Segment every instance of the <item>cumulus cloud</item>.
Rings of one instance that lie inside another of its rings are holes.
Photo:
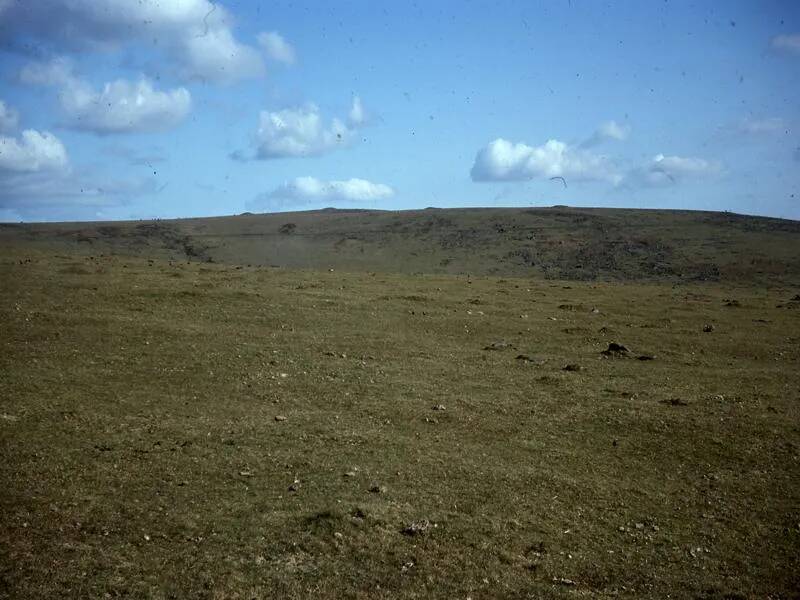
[[[6,6],[0,26],[0,41],[8,47],[18,47],[19,40],[34,39],[47,51],[59,53],[65,50],[89,50],[118,46],[133,41],[157,42],[183,77],[216,81],[230,81],[264,74],[263,61],[258,50],[237,40],[233,32],[233,18],[221,4],[207,0],[162,0],[158,2],[149,0],[136,2],[120,0],[36,0],[36,2],[17,2]]]
[[[787,126],[786,122],[782,119],[776,117],[772,118],[754,119],[748,117],[741,120],[738,125],[737,130],[742,133],[754,135],[778,133],[786,130]]]
[[[256,140],[257,145],[255,157],[262,160],[289,157],[318,156],[347,145],[355,137],[356,129],[362,124],[351,121],[347,123],[338,118],[333,118],[327,125],[318,107],[313,103],[301,107],[291,108],[273,112],[261,110]],[[358,116],[363,116],[360,100],[356,97],[350,112],[356,111]],[[233,158],[242,159],[244,154],[240,151],[233,154]]]
[[[4,100],[0,100],[0,133],[8,132],[17,128],[19,116],[17,111],[5,104]]]
[[[279,186],[270,192],[258,196],[248,205],[254,208],[280,208],[286,206],[302,206],[312,204],[319,204],[343,202],[348,203],[367,203],[391,198],[394,194],[394,190],[387,185],[356,178],[340,181],[325,181],[312,177],[298,177]]]
[[[73,62],[68,58],[63,56],[59,56],[46,61],[31,62],[22,67],[20,74],[20,80],[24,83],[32,85],[61,86],[69,84],[75,80]]]
[[[263,32],[258,35],[257,39],[260,45],[270,60],[288,65],[292,65],[296,62],[295,50],[278,32]]]
[[[568,180],[618,182],[620,178],[613,164],[605,157],[554,139],[548,140],[545,144],[535,147],[522,143],[514,143],[499,137],[477,152],[471,172],[472,181],[521,181],[540,178],[562,177]]]
[[[49,132],[43,132],[29,129],[22,132],[19,138],[4,136],[0,136],[0,175],[4,172],[37,172],[45,170],[53,170],[65,168],[68,164],[67,152],[60,140]]]
[[[359,96],[355,96],[350,110],[348,116],[348,122],[354,127],[358,127],[366,124],[368,118],[360,98]]]
[[[796,33],[794,34],[783,34],[774,36],[771,40],[771,45],[773,49],[790,53],[800,55],[800,33]]]
[[[718,176],[722,173],[723,169],[721,162],[694,157],[666,156],[662,154],[658,154],[646,164],[633,170],[625,177],[625,183],[640,186],[651,186],[656,187],[674,185],[683,181],[692,180],[703,180]]]
[[[592,147],[600,144],[606,141],[624,141],[630,135],[630,126],[626,124],[620,124],[613,120],[602,123],[592,135],[580,145],[584,148]]]
[[[179,57],[181,64],[180,73],[184,78],[207,80],[224,83],[260,76],[264,74],[264,66],[258,51],[254,48],[242,44],[235,39],[231,30],[225,27],[216,27],[201,35],[191,36],[181,39],[175,45],[175,54]]]
[[[191,106],[191,95],[185,88],[181,87],[168,91],[157,91],[149,80],[143,78],[134,83],[121,79],[105,84],[102,90],[96,91],[86,84],[78,82],[67,85],[60,94],[61,105],[68,119],[68,125],[73,128],[101,134],[162,131],[177,125],[189,113]]]
[[[91,85],[75,76],[71,62],[62,56],[47,62],[27,64],[20,72],[20,79],[25,83],[55,86],[59,88],[59,99],[68,127],[101,134],[160,131],[171,128],[184,119],[191,109],[191,96],[187,88],[181,87],[166,91],[155,90],[151,81],[143,77],[137,83],[119,79],[105,84],[98,92]]]

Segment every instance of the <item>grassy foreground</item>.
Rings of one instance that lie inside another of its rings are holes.
[[[796,598],[800,571],[800,302],[791,300],[799,290],[702,285],[571,283],[538,280],[291,271],[102,257],[17,254],[8,250],[0,264],[0,596],[12,598],[548,598],[602,596],[701,598]],[[600,354],[612,340],[631,350],[615,358]]]

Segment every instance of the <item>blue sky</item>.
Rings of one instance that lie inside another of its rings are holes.
[[[183,0],[0,0],[0,221],[178,217],[353,206],[388,209],[427,207],[570,205],[705,209],[800,219],[800,2],[633,2],[282,2]]]

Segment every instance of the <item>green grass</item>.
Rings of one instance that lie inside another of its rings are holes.
[[[605,283],[244,268],[109,257],[47,254],[6,248],[0,268],[0,595],[11,598],[551,598],[589,596],[736,598],[796,597],[800,578],[800,309],[784,306],[798,289],[709,284]],[[626,344],[634,357],[611,359],[600,355],[611,340]],[[431,525],[419,535],[405,535],[406,526],[427,521]],[[499,340],[514,347],[483,350]]]

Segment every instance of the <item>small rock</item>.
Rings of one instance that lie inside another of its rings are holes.
[[[339,540],[343,539],[343,534],[339,532],[334,532],[334,538],[335,538]]]
[[[714,326],[710,324],[705,324],[703,327],[703,332],[709,333],[714,331]]]
[[[432,407],[433,410],[438,411],[442,411],[446,410],[446,407],[445,406],[441,404],[437,404]]]
[[[541,359],[525,354],[520,354],[515,357],[515,360],[517,360],[538,365],[543,365],[545,361]]]
[[[639,530],[643,530],[644,528],[644,524],[642,523],[636,523],[635,526],[636,529]]]
[[[344,476],[347,477],[352,478],[350,477],[354,477],[358,474],[354,471],[349,471],[345,473]]]
[[[505,341],[504,340],[493,342],[488,345],[484,347],[484,350],[494,350],[492,351],[503,350],[509,348],[513,348],[513,345]]]
[[[568,364],[564,366],[562,370],[570,372],[576,372],[582,370],[581,366],[577,364]]]
[[[282,422],[287,420],[287,417],[283,415],[276,415],[273,419],[277,422]]]
[[[637,360],[644,361],[648,361],[655,360],[655,356],[654,355],[642,354],[637,357]]]
[[[371,493],[380,494],[384,494],[388,492],[388,488],[386,486],[382,485],[375,484],[370,487],[369,492]]]
[[[666,404],[672,406],[688,406],[688,403],[683,400],[679,398],[674,398],[670,399],[666,399],[659,402]]]
[[[621,344],[614,342],[610,342],[606,350],[601,351],[601,354],[608,357],[620,357],[627,356],[630,352],[628,348]]]
[[[424,534],[431,526],[431,524],[427,519],[421,521],[409,523],[402,531],[403,535],[414,536]]]

